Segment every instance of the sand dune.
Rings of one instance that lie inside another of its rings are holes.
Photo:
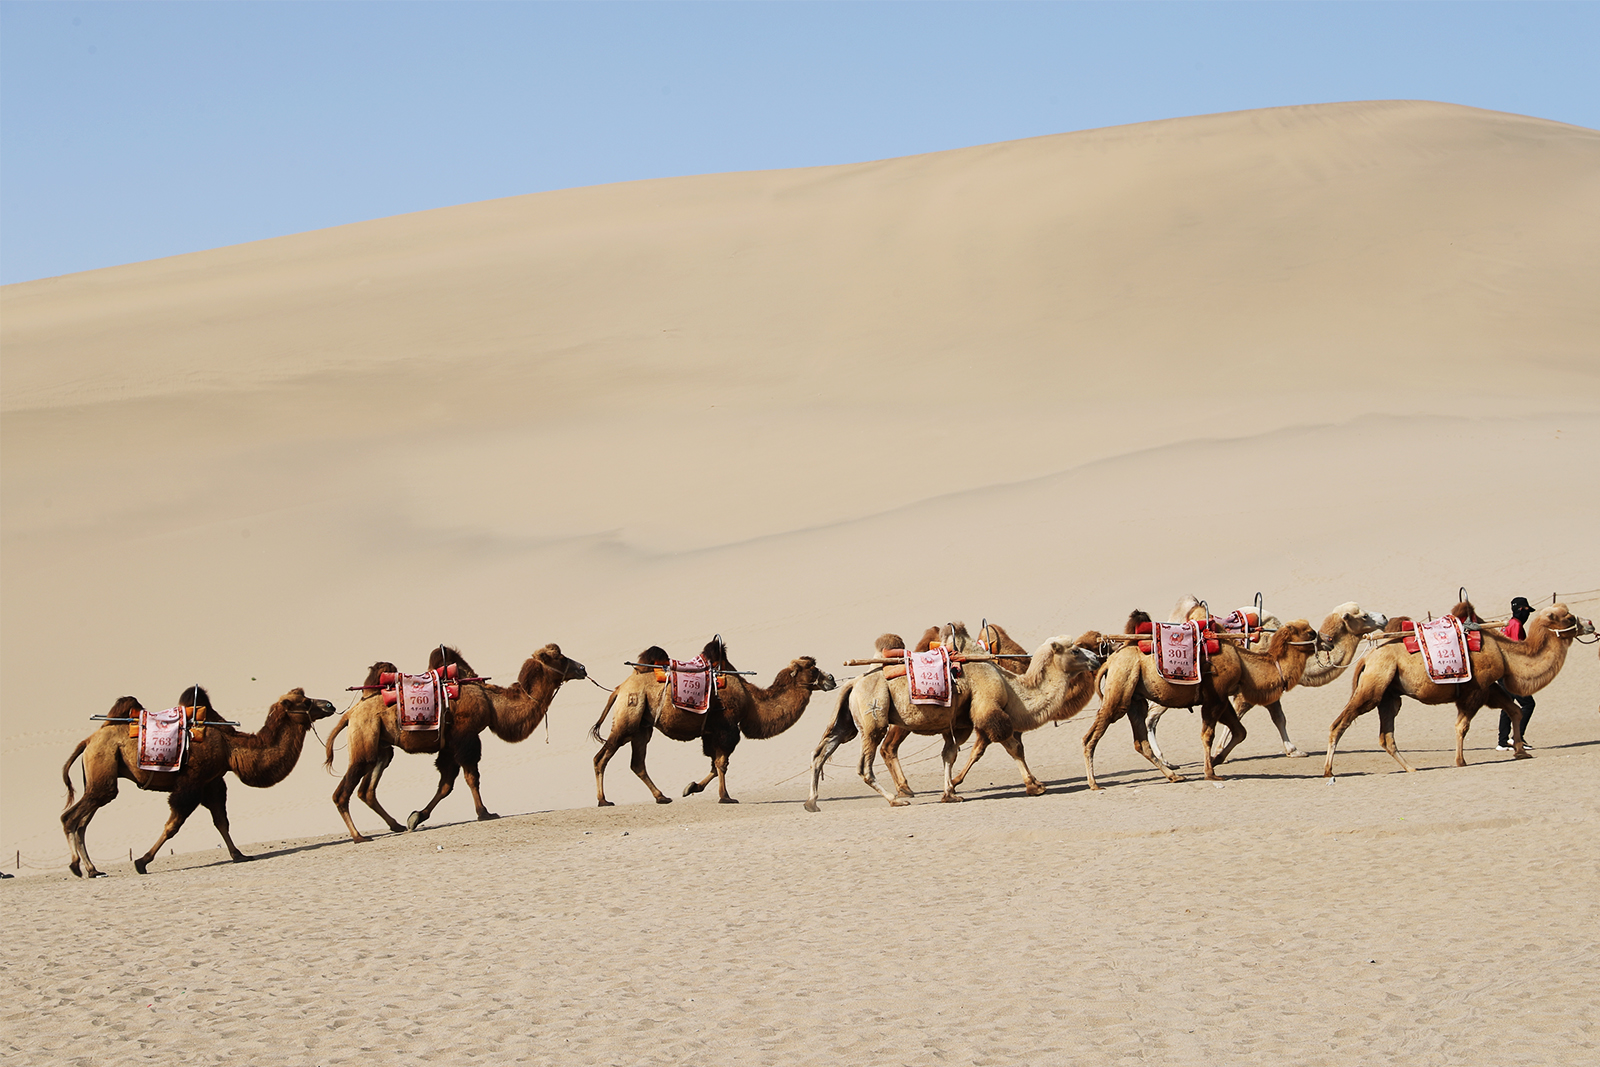
[[[800,653],[833,668],[885,630],[989,617],[1030,643],[1166,608],[1183,592],[1315,619],[1345,599],[1391,614],[1447,610],[1461,584],[1488,610],[1559,591],[1596,614],[1600,400],[1600,132],[1423,101],[1289,108],[1150,123],[851,166],[641,182],[485,202],[0,289],[3,647],[0,855],[49,872],[12,894],[8,915],[90,916],[104,890],[64,888],[60,761],[121,693],[159,704],[196,680],[250,729],[290,686],[340,702],[376,658],[416,665],[443,640],[500,680],[552,639],[609,686],[648,643],[688,655],[715,631],[763,682]],[[1064,796],[1014,797],[1014,768],[997,750],[971,781],[980,805],[889,813],[841,761],[823,787],[824,816],[803,817],[801,773],[827,715],[814,709],[782,738],[740,745],[730,775],[736,814],[695,797],[658,812],[620,759],[607,775],[614,811],[589,814],[598,687],[570,684],[530,741],[486,744],[483,791],[493,809],[539,816],[344,846],[315,747],[282,786],[230,792],[235,838],[302,843],[248,868],[210,866],[216,837],[202,816],[179,837],[161,880],[114,879],[122,903],[169,885],[198,902],[219,953],[166,950],[210,984],[150,976],[156,961],[48,924],[9,950],[11,1025],[44,1011],[61,1032],[11,1043],[27,1059],[138,1059],[170,1038],[116,1036],[94,1002],[268,995],[257,1020],[313,1015],[334,1031],[285,1045],[217,1010],[192,1025],[219,1055],[332,1063],[364,1046],[403,1056],[480,1052],[534,1038],[631,1061],[743,1050],[794,1061],[1213,1056],[1352,1063],[1374,1048],[1423,1062],[1558,1060],[1593,1043],[1572,974],[1584,969],[1567,902],[1593,864],[1551,860],[1592,817],[1600,662],[1582,648],[1540,701],[1534,762],[1513,767],[1493,753],[1493,722],[1479,721],[1457,771],[1448,711],[1405,708],[1400,746],[1433,773],[1396,777],[1382,752],[1352,753],[1332,794],[1309,761],[1284,760],[1262,712],[1241,752],[1252,771],[1224,789],[1162,784],[1115,727],[1099,750],[1112,790],[1083,795],[1078,723],[1030,737],[1030,762]],[[397,874],[460,906],[468,950],[427,918],[389,946],[353,937],[394,913],[360,891]],[[102,863],[148,847],[166,813],[163,799],[126,788],[88,835]],[[1342,683],[1286,699],[1292,734],[1314,753],[1349,689]],[[252,927],[225,900],[284,928],[258,955],[271,988],[222,958]],[[703,771],[699,747],[656,740],[650,768],[665,790]],[[400,757],[383,790],[405,812],[431,793],[431,761]],[[465,998],[409,1022],[393,968]],[[1530,983],[1541,990],[1522,1043],[1496,1025]],[[955,1022],[929,1021],[912,983],[974,1008]],[[795,985],[759,957],[762,940],[798,912],[775,957],[812,981]],[[1197,759],[1197,728],[1175,713],[1162,740],[1185,763]],[[897,954],[862,897],[896,905],[906,921]],[[1535,947],[1514,957],[1493,933],[1506,906]],[[1017,963],[1052,1007],[1023,1021]],[[1400,938],[1401,975],[1380,966],[1375,924]],[[1309,985],[1275,1004],[1255,996],[1310,968]],[[439,809],[444,824],[471,816],[463,789]],[[914,743],[912,773],[932,786],[937,768]],[[1486,910],[1471,930],[1440,918],[1460,907]],[[91,948],[117,961],[90,981]],[[650,852],[646,883],[623,848]],[[1377,896],[1347,895],[1352,872]]]

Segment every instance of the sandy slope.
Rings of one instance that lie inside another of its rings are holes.
[[[1282,109],[1144,124],[853,166],[643,182],[469,205],[2,289],[0,858],[60,872],[60,761],[120,693],[162,703],[196,679],[249,727],[291,685],[337,700],[377,657],[418,665],[432,643],[449,640],[500,680],[551,639],[610,685],[645,644],[688,655],[715,631],[762,681],[802,652],[833,668],[883,631],[988,616],[1030,643],[1166,608],[1183,592],[1315,618],[1347,598],[1389,613],[1445,610],[1462,584],[1492,612],[1516,594],[1572,593],[1579,614],[1596,615],[1600,405],[1600,132],[1440,104],[1385,102]],[[415,922],[396,958],[501,1013],[487,1030],[463,1016],[413,1024],[453,1047],[529,1034],[678,1060],[695,1053],[695,983],[765,989],[759,1002],[719,1007],[711,1049],[896,1060],[889,1041],[929,1001],[912,982],[983,1010],[927,1037],[963,1062],[1070,1047],[1092,1026],[1105,1054],[1269,1056],[1289,1047],[1352,1063],[1365,1039],[1397,1054],[1519,1062],[1491,1016],[1418,1003],[1418,974],[1472,1003],[1476,968],[1514,965],[1513,986],[1580,961],[1552,908],[1593,870],[1539,860],[1571,831],[1539,814],[1569,809],[1592,822],[1600,663],[1583,647],[1541,701],[1533,764],[1502,765],[1487,721],[1468,738],[1473,768],[1391,777],[1386,755],[1343,765],[1336,828],[1305,807],[1320,761],[1284,761],[1260,711],[1242,753],[1270,780],[1163,790],[1116,726],[1100,750],[1119,788],[1233,804],[1224,824],[1175,799],[1160,799],[1207,844],[1198,852],[1158,840],[1156,869],[1128,853],[1078,887],[1079,855],[1038,843],[1098,841],[1085,794],[895,814],[861,799],[830,823],[799,818],[800,773],[827,717],[816,709],[780,739],[743,743],[732,761],[734,795],[774,803],[730,814],[697,797],[658,812],[619,759],[607,777],[614,812],[559,814],[411,839],[491,851],[496,862],[451,869],[433,899],[482,901]],[[288,964],[258,1015],[399,1012],[380,946],[339,939],[407,906],[366,901],[357,889],[425,871],[405,840],[329,847],[164,879],[200,896],[208,925],[235,899],[285,930],[273,960],[327,961],[326,981]],[[597,687],[571,685],[528,743],[486,743],[485,797],[505,814],[590,805]],[[1377,910],[1413,947],[1401,985],[1361,968],[1353,1004],[1338,1001],[1350,955],[1277,954],[1291,917],[1362,956],[1350,933],[1373,920],[1341,893],[1342,868],[1282,865],[1329,831],[1364,842],[1347,863],[1385,887]],[[234,834],[242,843],[335,833],[332,786],[308,748],[302,767],[272,791],[232,789]],[[96,990],[58,941],[68,929],[42,924],[23,946],[28,1003],[81,1033]],[[148,847],[166,811],[161,798],[126,789],[89,832],[103,863]],[[1440,915],[1486,905],[1508,883],[1524,930],[1550,930],[1535,956],[1507,957],[1494,923],[1438,942]],[[550,910],[520,879],[530,856],[569,927],[518,925],[477,974],[470,949],[438,946],[446,926],[493,943],[503,916]],[[939,908],[935,925],[908,924],[903,968],[878,924],[838,903],[861,894]],[[901,872],[814,857],[904,827],[928,848]],[[815,979],[815,1000],[762,971],[760,932],[792,912],[850,919],[796,924],[778,955]],[[1399,743],[1423,767],[1448,765],[1449,713],[1404,710]],[[1077,723],[1029,740],[1034,770],[1057,785],[1081,783]],[[1286,700],[1295,739],[1316,752],[1348,688],[1342,683]],[[671,848],[660,892],[580,830],[634,826],[629,847]],[[1060,999],[1056,1024],[1014,1038],[1016,962]],[[401,758],[384,783],[395,808],[409,811],[432,790],[430,761]],[[666,789],[702,771],[698,747],[655,741],[650,767]],[[1411,865],[1368,831],[1399,811],[1427,816]],[[1243,994],[1284,981],[1316,957],[1321,991],[1273,1007]],[[166,871],[209,861],[215,835],[202,818],[179,837]],[[107,988],[177,995],[136,956],[122,956]],[[1250,922],[1255,877],[1271,923],[1218,958],[1219,926]],[[776,858],[750,862],[750,898],[715,876],[752,839]],[[1420,1011],[1440,1036],[1469,1025],[1473,1054],[1406,1036]],[[661,930],[683,908],[695,916],[656,961],[631,933]],[[38,882],[6,906],[26,924],[62,891]],[[1163,739],[1182,760],[1197,758],[1193,720],[1171,715]],[[1015,773],[997,750],[970,785],[1005,792]],[[1543,1031],[1560,1051],[1594,1045],[1556,1013]],[[207,1001],[263,991],[232,971],[205,986]],[[1169,928],[1195,878],[1213,911]],[[863,790],[843,766],[824,784],[825,805]],[[1155,834],[1142,806],[1119,808],[1119,834]],[[1148,995],[1163,1044],[1127,1021]],[[537,987],[492,979],[531,958],[560,962],[525,971]],[[1223,1028],[1187,1045],[1177,1016]],[[1021,926],[1000,917],[1009,894],[1031,901]],[[847,993],[854,984],[894,993],[882,1008]],[[93,1057],[156,1055],[105,1039]],[[223,1013],[199,1024],[239,1051]],[[288,1063],[311,1055],[269,1041],[258,1049]],[[439,809],[446,823],[471,812],[463,792]],[[1155,895],[1154,913],[1124,893],[1129,878]],[[770,894],[799,885],[799,909],[775,907]],[[1515,823],[1481,824],[1480,797]],[[34,1042],[25,1054],[60,1060],[67,1048]],[[753,1008],[772,1032],[734,1027]]]

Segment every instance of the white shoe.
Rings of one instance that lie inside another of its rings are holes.
[[[1514,747],[1510,745],[1496,745],[1496,751],[1503,752],[1510,752],[1514,751]]]

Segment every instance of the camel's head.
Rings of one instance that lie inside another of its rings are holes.
[[[1573,614],[1565,604],[1556,604],[1538,611],[1530,618],[1528,627],[1530,631],[1537,625],[1542,626],[1555,636],[1562,639],[1570,640],[1575,637],[1592,635],[1595,631],[1592,620],[1581,619]]]
[[[1332,648],[1334,640],[1332,636],[1319,633],[1307,620],[1298,619],[1281,625],[1273,636],[1268,648],[1271,655],[1277,657],[1293,649],[1309,654],[1315,651],[1325,651]]]
[[[790,668],[797,684],[813,691],[831,691],[837,687],[837,682],[833,675],[821,670],[813,657],[803,656],[791,662]]]
[[[588,675],[584,665],[564,655],[557,644],[550,643],[535,652],[524,666],[521,676],[526,676],[534,663],[553,674],[561,682],[586,679]]]
[[[1383,630],[1388,623],[1387,617],[1380,613],[1363,612],[1356,602],[1347,602],[1335,608],[1324,621],[1321,632],[1333,637],[1346,633],[1356,636]]]
[[[1036,650],[1023,676],[1025,684],[1036,686],[1043,680],[1045,668],[1053,662],[1069,676],[1094,672],[1104,660],[1095,649],[1080,642],[1075,642],[1063,635],[1049,639]],[[1099,635],[1094,633],[1097,645]]]
[[[307,724],[336,714],[336,706],[327,700],[308,697],[302,688],[296,687],[281,697],[277,703],[294,720],[304,719]]]

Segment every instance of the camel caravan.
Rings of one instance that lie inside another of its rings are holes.
[[[657,730],[674,741],[698,741],[711,767],[682,791],[686,798],[717,780],[719,803],[736,803],[727,788],[728,763],[739,741],[773,738],[795,726],[817,692],[839,691],[811,761],[805,809],[816,813],[825,765],[841,746],[859,737],[857,772],[867,787],[897,807],[915,797],[898,755],[910,735],[941,738],[942,802],[960,801],[956,790],[991,745],[1000,745],[1012,758],[1028,795],[1047,791],[1026,762],[1023,734],[1074,718],[1100,698],[1082,742],[1086,785],[1099,791],[1092,760],[1099,741],[1114,722],[1127,718],[1135,750],[1173,783],[1185,779],[1159,749],[1156,725],[1170,707],[1200,710],[1203,776],[1210,781],[1246,736],[1243,715],[1257,705],[1267,708],[1288,758],[1306,756],[1290,738],[1282,701],[1294,688],[1326,686],[1348,672],[1352,695],[1331,725],[1323,774],[1332,777],[1337,743],[1356,718],[1377,709],[1379,743],[1406,772],[1416,771],[1395,746],[1395,720],[1403,698],[1456,708],[1456,766],[1465,766],[1465,739],[1475,714],[1488,705],[1510,719],[1513,758],[1526,759],[1521,703],[1554,681],[1574,640],[1595,637],[1594,625],[1558,602],[1535,612],[1524,602],[1509,624],[1483,621],[1462,589],[1452,612],[1437,619],[1390,618],[1348,602],[1337,605],[1314,627],[1306,618],[1283,622],[1264,611],[1262,600],[1220,616],[1192,595],[1180,600],[1165,623],[1136,608],[1120,631],[1054,636],[1029,649],[986,619],[974,637],[960,621],[929,627],[912,647],[892,632],[877,638],[871,656],[844,665],[870,668],[841,684],[809,655],[796,657],[763,688],[734,666],[720,634],[690,660],[676,660],[654,644],[625,665],[630,671],[609,694],[589,734],[601,745],[593,760],[598,805],[609,808],[603,777],[611,758],[626,744],[631,768],[658,804],[671,803],[645,769],[649,741]],[[552,642],[527,657],[510,686],[493,685],[450,646],[434,647],[422,674],[408,675],[386,660],[373,664],[324,743],[324,767],[332,774],[338,738],[346,738],[347,766],[333,793],[334,806],[354,842],[368,841],[351,818],[350,799],[357,796],[394,834],[417,830],[464,777],[479,820],[496,819],[480,795],[483,732],[514,744],[530,737],[565,682],[590,679],[587,670]],[[75,876],[102,877],[86,850],[84,834],[96,811],[116,798],[120,778],[168,796],[170,815],[154,845],[133,864],[140,875],[199,805],[207,807],[233,861],[249,860],[228,834],[226,773],[257,789],[276,785],[294,769],[313,723],[337,714],[333,704],[294,688],[270,706],[262,729],[250,734],[217,714],[205,689],[192,684],[170,709],[149,709],[133,696],[120,697],[62,767],[68,805],[61,817]],[[432,798],[402,823],[381,806],[376,791],[396,752],[432,755],[440,778]],[[892,793],[874,775],[879,755],[896,787]],[[78,798],[70,770],[82,757],[82,796]],[[960,748],[971,740],[967,762],[956,772]]]

